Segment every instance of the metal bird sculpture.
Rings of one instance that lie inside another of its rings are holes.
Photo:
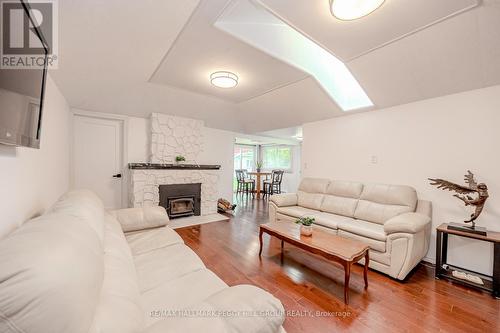
[[[472,172],[467,170],[467,174],[463,177],[467,186],[459,185],[446,180],[428,178],[432,182],[429,184],[436,186],[440,189],[457,192],[458,193],[453,195],[465,203],[465,206],[474,206],[475,210],[469,220],[463,221],[466,223],[472,223],[472,228],[475,228],[475,221],[481,213],[488,197],[489,197],[487,185],[483,183],[477,183]],[[476,198],[472,198],[471,194],[477,194]]]

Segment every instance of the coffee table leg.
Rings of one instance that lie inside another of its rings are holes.
[[[281,263],[283,263],[284,257],[284,251],[283,253],[284,247],[284,242],[285,241],[281,240],[281,256],[280,254]]]
[[[349,300],[349,289],[350,271],[351,265],[350,263],[346,263],[345,266],[345,273],[344,292],[344,301],[346,305],[348,304]]]
[[[364,275],[365,289],[368,288],[368,275],[369,257],[369,252],[367,249],[365,257],[364,271]]]
[[[263,244],[262,236],[263,234],[263,229],[260,229],[259,232],[259,240],[260,244],[259,257],[261,256]]]

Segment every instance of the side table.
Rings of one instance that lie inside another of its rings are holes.
[[[436,279],[443,278],[447,279],[469,286],[491,292],[492,296],[493,296],[500,300],[500,232],[489,231],[486,236],[455,230],[451,230],[447,229],[448,223],[443,223],[436,229],[437,233],[436,244],[436,266],[435,275]],[[493,272],[492,276],[485,275],[477,272],[471,271],[461,267],[451,265],[447,263],[448,235],[452,235],[474,239],[489,242],[494,244]],[[457,270],[478,276],[483,280],[484,284],[482,285],[470,281],[457,278],[452,275],[452,270]],[[442,266],[447,264],[447,269]]]

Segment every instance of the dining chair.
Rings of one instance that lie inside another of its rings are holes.
[[[264,197],[275,194],[276,193],[277,194],[281,193],[281,187],[284,171],[282,170],[273,170],[272,172],[271,179],[269,180],[265,180],[264,183]]]
[[[235,170],[237,182],[237,193],[241,193],[245,192],[247,195],[250,191],[254,196],[255,188],[255,180],[246,177],[247,173],[247,169],[238,169],[236,170]]]

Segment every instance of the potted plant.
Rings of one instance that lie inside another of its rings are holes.
[[[263,162],[261,161],[257,161],[256,164],[256,171],[259,172],[260,172],[263,165]]]
[[[301,217],[294,223],[300,224],[300,231],[301,235],[306,236],[311,236],[313,230],[312,225],[315,221],[315,218],[309,217]]]
[[[186,161],[185,157],[181,155],[177,155],[179,156],[176,156],[175,160],[177,164],[179,164]]]

